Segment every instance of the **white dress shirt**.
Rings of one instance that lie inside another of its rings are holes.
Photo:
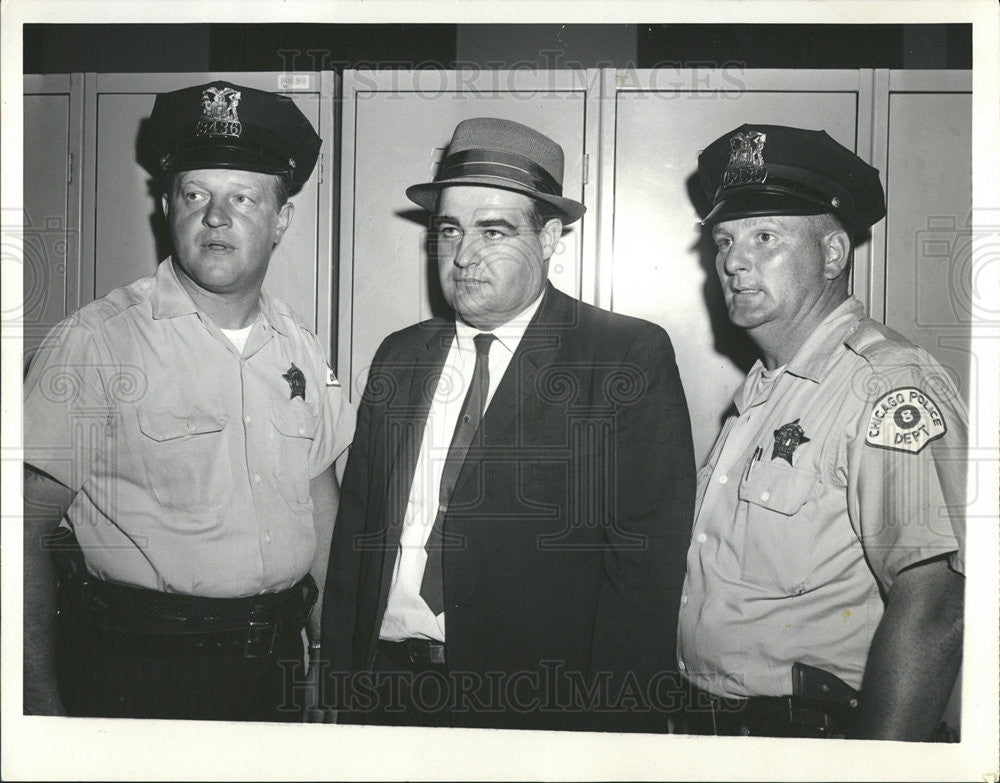
[[[472,379],[476,356],[474,337],[482,332],[456,317],[456,336],[452,343],[431,402],[408,499],[386,610],[381,627],[380,638],[391,641],[399,641],[409,638],[422,638],[445,641],[445,612],[435,616],[419,594],[427,557],[425,549],[438,510],[441,477],[459,414]],[[495,337],[489,352],[489,384],[484,411],[484,415],[541,300],[540,296],[531,305],[509,322],[493,330]]]

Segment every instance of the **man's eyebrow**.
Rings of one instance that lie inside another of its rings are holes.
[[[448,215],[435,215],[433,218],[433,224],[448,223],[459,224],[458,218]]]
[[[493,218],[489,219],[477,220],[475,224],[478,227],[490,228],[495,227],[502,227],[511,230],[516,230],[517,226],[502,218]]]

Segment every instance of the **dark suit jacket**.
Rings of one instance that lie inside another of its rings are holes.
[[[549,285],[491,402],[459,476],[446,516],[445,533],[461,545],[443,556],[448,669],[473,699],[461,724],[540,728],[665,729],[675,662],[676,623],[694,502],[694,461],[687,408],[668,335],[653,323],[603,311],[570,298]],[[388,336],[373,359],[342,488],[323,603],[322,646],[332,672],[365,672],[372,665],[400,537],[400,531],[430,401],[455,332],[452,320],[433,319]],[[335,690],[340,698],[350,694],[341,679]]]

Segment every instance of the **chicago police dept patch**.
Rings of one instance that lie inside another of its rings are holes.
[[[876,401],[870,416],[865,443],[873,446],[913,453],[918,453],[930,442],[943,436],[948,429],[940,409],[927,393],[916,387],[900,387],[889,392]]]

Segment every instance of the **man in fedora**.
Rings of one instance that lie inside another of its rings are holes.
[[[146,136],[152,172],[158,177],[174,252],[151,276],[110,292],[57,325],[38,353],[25,382],[25,710],[34,713],[98,716],[264,720],[297,719],[303,705],[288,684],[302,678],[302,630],[325,569],[337,496],[331,464],[349,445],[355,418],[314,334],[282,303],[261,290],[272,252],[290,224],[294,207],[287,199],[310,178],[322,140],[289,98],[220,81],[157,95]],[[314,612],[309,635],[318,648],[318,613]]]
[[[373,358],[346,473],[328,570],[322,627],[327,706],[339,708],[342,722],[530,728],[665,730],[675,681],[670,665],[685,546],[693,504],[693,453],[686,404],[669,339],[659,326],[582,304],[547,283],[548,264],[565,226],[583,216],[585,206],[562,195],[563,151],[557,143],[531,128],[504,119],[478,118],[459,123],[435,181],[407,188],[407,197],[433,214],[431,242],[443,291],[455,317],[432,319],[388,336]]]
[[[864,305],[849,294],[851,248],[886,212],[878,172],[823,131],[748,123],[715,140],[698,158],[700,180],[713,206],[705,221],[717,248],[716,266],[730,317],[756,343],[761,357],[735,395],[733,408],[699,478],[698,501],[679,622],[679,666],[693,687],[682,730],[690,733],[929,740],[934,736],[961,660],[964,556],[965,462],[968,424],[964,401],[947,373],[929,354],[865,315]]]

